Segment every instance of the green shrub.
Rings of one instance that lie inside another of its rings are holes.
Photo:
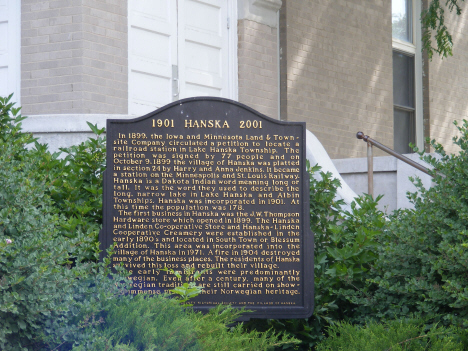
[[[439,351],[460,351],[465,350],[464,346],[460,339],[459,331],[435,326],[427,330],[423,321],[415,320],[410,320],[406,321],[390,321],[384,324],[370,323],[364,326],[358,326],[345,322],[339,322],[333,325],[329,329],[329,337],[318,345],[316,351],[341,351],[401,351],[405,350],[412,351],[426,350]]]
[[[76,351],[136,351],[138,350],[131,345],[123,344],[114,342],[113,339],[109,339],[100,335],[95,335],[93,338],[93,342],[88,344],[85,346],[79,345],[81,346],[76,346],[71,350]],[[148,349],[150,351],[152,350]]]
[[[87,122],[95,137],[88,139],[80,144],[65,148],[60,148],[60,152],[51,153],[46,145],[41,144],[29,134],[22,132],[20,122],[26,118],[19,114],[20,108],[15,109],[10,97],[2,99],[0,103],[0,140],[6,145],[16,145],[21,149],[15,157],[16,161],[24,157],[34,160],[35,173],[34,178],[42,181],[44,185],[44,193],[50,197],[52,201],[51,205],[66,219],[60,222],[61,234],[71,239],[80,231],[90,238],[86,247],[88,260],[92,260],[99,249],[98,235],[102,224],[102,200],[103,178],[106,162],[106,140],[104,134],[105,130]]]
[[[67,224],[64,228],[67,233],[74,232],[80,230],[93,237],[94,241],[98,243],[98,233],[102,224],[102,202],[103,174],[106,164],[106,140],[103,135],[105,128],[100,129],[88,122],[89,127],[94,132],[94,137],[90,138],[78,145],[60,149],[66,157],[59,159],[54,154],[50,158],[54,159],[53,164],[47,159],[47,172],[53,174],[52,185],[50,192],[51,197],[54,201],[54,206],[68,219]],[[48,155],[45,149],[41,154]]]
[[[89,127],[94,133],[94,137],[88,139],[80,144],[65,148],[60,148],[60,152],[52,153],[48,150],[48,146],[34,142],[34,148],[28,151],[37,161],[37,174],[45,177],[46,185],[46,193],[53,200],[53,207],[67,219],[60,224],[62,235],[71,238],[80,231],[90,238],[89,243],[93,245],[87,247],[87,258],[92,260],[95,254],[99,249],[98,236],[102,223],[102,202],[103,174],[105,167],[106,141],[103,135],[104,128],[100,129],[88,122]]]
[[[271,332],[261,333],[253,331],[248,333],[244,332],[240,323],[235,327],[230,327],[243,312],[226,306],[219,305],[206,314],[194,312],[190,309],[184,310],[176,300],[159,295],[152,297],[139,295],[122,298],[115,302],[103,316],[104,323],[97,326],[90,327],[88,334],[92,337],[74,348],[73,351],[92,350],[98,351],[127,349],[140,351],[147,350],[179,350],[230,351],[249,350],[253,351],[268,350],[277,347],[296,343],[294,339],[275,335]]]
[[[441,320],[443,324],[464,327],[468,326],[468,154],[468,124],[465,120],[462,126],[457,126],[461,134],[453,142],[461,148],[458,154],[447,155],[441,145],[432,142],[438,157],[427,155],[422,157],[435,168],[433,181],[434,185],[429,189],[424,188],[420,180],[416,179],[415,183],[419,191],[408,195],[415,206],[414,210],[403,210],[395,212],[382,234],[378,236],[379,246],[379,259],[375,264],[369,284],[369,289],[374,292],[368,295],[358,294],[350,298],[367,312],[363,317],[372,317],[376,319],[404,319],[410,314],[428,319],[432,322]]]
[[[373,264],[378,259],[376,235],[382,230],[386,221],[383,213],[376,208],[380,197],[375,200],[368,196],[359,197],[348,212],[344,208],[344,201],[335,199],[340,182],[332,177],[331,173],[320,172],[320,166],[308,167],[310,182],[310,223],[311,229],[315,236],[314,259],[315,306],[313,315],[308,319],[276,320],[253,320],[247,324],[247,328],[264,331],[271,327],[278,331],[283,331],[299,339],[302,343],[294,349],[308,350],[326,337],[326,329],[330,324],[343,320],[353,321],[360,319],[361,311],[357,309],[358,305],[351,302],[348,296],[360,291],[365,292],[367,288],[366,280]]]
[[[279,330],[286,330],[304,340],[301,348],[305,349],[325,337],[324,326],[340,321],[362,324],[371,321],[404,320],[412,316],[425,319],[428,325],[439,322],[446,327],[468,327],[468,125],[466,121],[458,127],[461,135],[453,140],[460,148],[459,154],[447,155],[441,145],[431,141],[438,156],[424,155],[424,159],[434,167],[434,185],[426,190],[419,179],[414,180],[417,191],[408,195],[416,208],[396,211],[385,220],[371,198],[361,198],[358,202],[360,208],[353,206],[351,213],[342,215],[338,206],[332,207],[336,181],[329,179],[322,174],[322,179],[318,181],[311,179],[311,209],[316,215],[311,215],[311,226],[315,232],[315,313],[308,321],[270,321]]]
[[[198,331],[198,336],[203,350],[210,351],[250,351],[271,350],[277,348],[285,348],[296,345],[301,341],[271,329],[264,332],[252,331],[245,331],[242,324],[238,324],[234,327],[227,327],[233,324],[243,313],[249,313],[247,311],[236,309],[223,305],[219,305],[212,309],[205,315],[200,312],[191,314],[195,326]]]
[[[107,350],[109,346],[116,347],[122,347],[119,345],[126,345],[136,350],[156,350],[160,351],[175,350],[201,350],[197,337],[197,331],[194,327],[191,318],[179,305],[177,301],[159,296],[145,298],[142,294],[134,297],[128,296],[117,301],[110,307],[104,318],[104,323],[98,328],[91,328],[99,338],[94,338],[73,349],[74,351],[83,350]]]
[[[0,98],[0,350],[51,349],[59,345],[66,347],[82,337],[81,329],[88,324],[92,314],[103,310],[105,305],[117,297],[123,290],[121,274],[115,282],[107,278],[109,272],[104,264],[97,264],[96,254],[89,261],[90,248],[95,247],[95,238],[80,229],[68,233],[64,230],[68,220],[59,210],[50,196],[51,188],[51,177],[43,168],[44,157],[35,149],[27,149],[35,140],[28,134],[21,132],[20,122],[23,118],[10,102],[10,98]]]

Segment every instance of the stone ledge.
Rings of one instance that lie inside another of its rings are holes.
[[[238,20],[244,20],[244,19],[256,22],[267,25],[273,28],[277,28],[279,26],[277,13],[282,5],[282,0],[238,0]]]

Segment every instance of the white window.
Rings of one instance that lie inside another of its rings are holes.
[[[421,12],[420,1],[406,0],[392,0],[392,25],[393,47],[393,85],[394,107],[394,150],[400,153],[408,153],[413,152],[408,143],[416,144],[421,150],[423,146],[422,84],[421,31],[419,17]]]
[[[20,82],[20,8],[21,2],[16,0],[0,0],[0,96],[7,96],[14,92],[14,101],[19,102]]]
[[[237,99],[237,35],[235,9],[235,0],[129,0],[129,114],[142,115],[171,102],[184,98],[198,96],[213,96]]]

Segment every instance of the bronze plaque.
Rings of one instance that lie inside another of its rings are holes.
[[[313,236],[309,227],[309,181],[305,164],[305,123],[278,121],[265,116],[240,103],[220,98],[190,98],[173,103],[146,115],[132,120],[107,120],[107,168],[104,181],[104,223],[100,236],[101,248],[105,250],[114,242],[117,246],[111,261],[113,265],[122,264],[130,271],[133,285],[131,294],[159,294],[180,284],[175,277],[159,270],[166,267],[181,271],[189,264],[197,270],[216,268],[205,273],[197,282],[205,287],[203,293],[191,301],[196,309],[205,310],[219,303],[223,303],[254,310],[246,318],[305,318],[311,315],[313,307]]]

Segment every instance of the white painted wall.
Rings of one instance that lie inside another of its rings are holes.
[[[347,209],[350,210],[350,205],[358,195],[347,183],[341,176],[335,165],[321,143],[314,134],[307,130],[306,133],[306,157],[311,166],[318,164],[323,172],[330,172],[334,178],[340,180],[342,186],[337,191],[337,199],[343,199],[347,205]],[[316,176],[321,177],[318,173]]]

